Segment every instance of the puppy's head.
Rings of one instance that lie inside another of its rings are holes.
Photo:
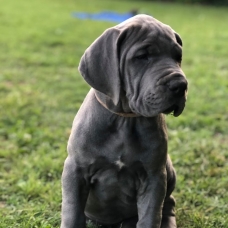
[[[147,15],[138,15],[114,27],[107,30],[87,49],[82,57],[79,67],[79,70],[84,78],[93,88],[107,96],[116,105],[127,101],[129,107],[132,112],[143,116],[150,117],[163,113],[167,114],[173,112],[175,117],[181,114],[185,105],[187,90],[187,81],[181,68],[182,50],[182,41],[178,34],[173,31],[170,27]]]

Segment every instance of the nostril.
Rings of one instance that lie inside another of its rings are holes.
[[[173,92],[174,94],[178,96],[182,96],[184,95],[186,90],[187,90],[187,83],[185,81],[179,80],[174,80],[170,82],[169,82],[168,86],[169,90]]]

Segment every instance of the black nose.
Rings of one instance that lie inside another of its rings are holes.
[[[175,95],[176,96],[184,96],[185,92],[187,89],[187,82],[185,78],[181,79],[174,79],[169,82],[168,85],[169,90],[172,91]]]

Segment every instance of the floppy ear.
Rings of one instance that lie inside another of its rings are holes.
[[[183,46],[182,40],[181,39],[179,35],[180,34],[178,34],[175,32],[174,32],[177,43],[181,46]]]
[[[113,102],[116,106],[120,98],[120,91],[121,85],[120,76],[119,61],[118,52],[119,48],[120,36],[121,31],[116,28],[111,28],[107,30],[90,45],[87,49],[82,57],[78,68],[81,74],[89,85],[98,91],[103,93],[112,99]]]

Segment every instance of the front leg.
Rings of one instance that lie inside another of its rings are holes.
[[[171,195],[175,187],[176,181],[176,176],[175,171],[172,164],[170,157],[168,155],[167,164],[166,162],[167,180],[167,185],[166,196],[164,202],[162,214],[162,223],[161,228],[176,228],[175,209],[174,211],[175,205],[175,201],[172,195]]]
[[[89,188],[84,177],[83,176],[82,171],[78,166],[75,161],[73,157],[68,156],[65,162],[62,177],[62,215],[61,228],[86,228],[86,220],[84,212],[86,202],[89,192]]]
[[[147,176],[143,182],[141,182],[141,185],[138,192],[137,202],[138,212],[138,217],[139,219],[137,224],[137,228],[160,228],[161,224],[162,214],[162,209],[165,196],[166,192],[166,188],[167,182],[166,184],[167,179],[165,170],[161,170],[163,171],[153,173]]]

